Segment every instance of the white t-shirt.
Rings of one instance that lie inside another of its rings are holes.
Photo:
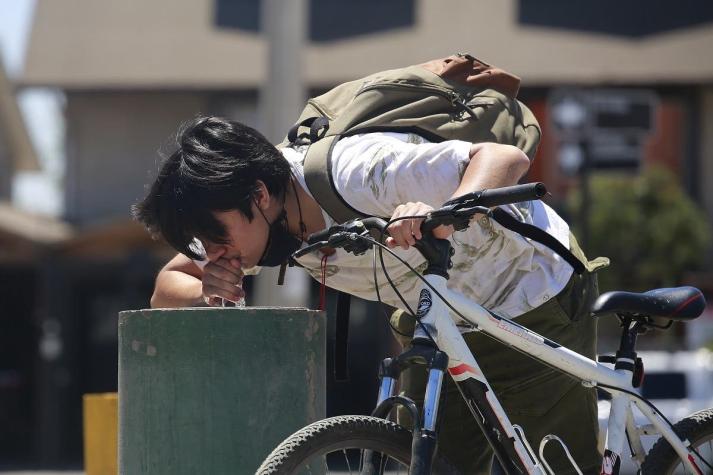
[[[431,143],[414,134],[388,133],[372,133],[344,138],[338,141],[332,154],[332,175],[336,189],[349,205],[365,214],[390,217],[397,205],[419,201],[437,208],[449,199],[457,187],[469,162],[470,143],[459,141]],[[544,303],[562,290],[573,272],[573,268],[549,248],[504,228],[484,215],[463,232],[457,232],[450,238],[455,250],[448,286],[495,312],[509,318],[514,318]],[[326,260],[326,285],[368,300],[376,300],[371,251],[361,256],[354,256],[340,249]],[[521,221],[538,226],[552,235],[569,249],[569,227],[553,210],[541,201],[530,201],[502,207]],[[384,253],[388,274],[413,308],[418,300],[419,279],[394,258]],[[282,150],[301,186],[307,191],[302,165],[305,146]],[[390,286],[377,261],[377,277],[382,300],[392,306],[404,308]],[[321,280],[320,264],[323,254],[316,252],[298,259],[314,278]],[[426,268],[425,260],[416,249],[395,251],[420,272]],[[323,211],[324,218],[328,227],[336,223]]]

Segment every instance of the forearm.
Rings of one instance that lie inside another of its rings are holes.
[[[156,279],[154,292],[151,298],[151,308],[174,308],[206,305],[203,296],[202,269],[186,256],[182,254],[178,254],[161,269]]]
[[[530,162],[528,156],[514,146],[486,143],[482,144],[472,144],[470,152],[470,160],[459,185],[452,197],[460,196],[475,191],[515,185],[528,170]]]
[[[204,305],[204,301],[202,295],[202,283],[200,279],[196,277],[177,270],[167,270],[163,269],[157,276],[155,288],[151,300],[151,308],[186,307]]]

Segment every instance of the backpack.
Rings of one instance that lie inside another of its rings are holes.
[[[432,142],[456,139],[472,142],[493,142],[517,146],[533,160],[540,140],[541,130],[532,112],[516,98],[520,83],[519,78],[466,54],[458,54],[412,66],[379,72],[357,80],[344,83],[308,101],[298,120],[279,147],[308,145],[303,165],[306,184],[310,192],[322,208],[338,223],[367,216],[349,205],[335,189],[331,175],[331,153],[339,138],[371,132],[396,132],[415,133]],[[583,264],[552,236],[538,228],[518,221],[507,213],[496,209],[493,218],[502,225],[549,246],[571,263],[579,274],[583,271]],[[337,381],[348,380],[347,359],[348,322],[350,295],[338,291],[335,351],[335,377]]]
[[[309,100],[298,120],[278,148],[297,145],[309,145],[304,162],[305,179],[309,190],[323,209],[338,223],[365,216],[357,210],[350,207],[334,188],[331,176],[331,153],[336,142],[342,137],[371,132],[413,132],[432,142],[456,139],[477,143],[487,141],[518,146],[533,160],[541,134],[541,130],[532,112],[516,99],[520,82],[519,78],[480,61],[468,54],[457,54],[449,57],[403,68],[379,72],[361,79],[341,84],[322,95]]]

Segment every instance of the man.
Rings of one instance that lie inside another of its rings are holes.
[[[302,168],[303,146],[278,150],[256,131],[241,124],[212,116],[194,119],[178,132],[177,150],[166,159],[146,198],[134,208],[135,216],[153,232],[162,236],[179,252],[158,274],[152,307],[215,305],[220,299],[237,300],[243,295],[240,285],[244,270],[263,265],[279,265],[313,233],[335,224],[308,192]],[[472,191],[515,185],[529,168],[529,158],[517,148],[502,144],[455,141],[431,143],[413,134],[375,133],[345,137],[335,145],[331,163],[335,189],[349,205],[365,214],[392,217],[422,215],[450,199]],[[595,357],[595,325],[587,310],[596,294],[596,281],[589,271],[580,276],[552,250],[505,228],[483,216],[464,232],[454,233],[450,226],[436,229],[435,236],[453,241],[455,252],[449,286],[485,306],[589,357]],[[597,415],[595,394],[577,382],[471,331],[464,322],[458,322],[470,347],[514,423],[521,425],[535,448],[543,436],[552,432],[565,440],[584,473],[598,473],[600,458],[596,448]],[[354,256],[339,250],[331,256],[317,252],[298,261],[317,279],[325,274],[327,285],[366,299],[376,300],[376,284],[384,302],[397,307],[402,305],[380,271],[377,284],[373,280],[371,255]],[[453,385],[449,384],[439,449],[465,473],[489,473],[492,454]],[[536,201],[503,207],[517,219],[545,229],[586,263],[566,223],[542,202]],[[420,237],[420,219],[406,219],[392,225],[387,243],[415,268],[423,270],[424,260],[412,246]],[[387,271],[408,301],[417,302],[418,279],[394,259],[386,259]],[[547,459],[558,473],[568,473],[571,469],[559,450],[551,449]],[[414,398],[423,376],[416,371],[404,375],[403,385]],[[402,334],[413,330],[413,318],[398,311],[393,322]]]

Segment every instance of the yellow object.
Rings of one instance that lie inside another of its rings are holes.
[[[118,414],[117,393],[104,393],[100,394],[84,394],[83,399],[84,462],[85,475],[116,475],[118,471],[117,453],[118,437]]]

